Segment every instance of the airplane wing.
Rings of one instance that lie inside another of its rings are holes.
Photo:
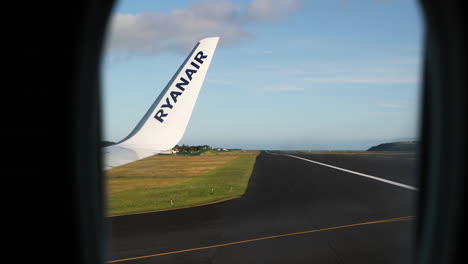
[[[172,148],[179,142],[183,135],[187,126],[209,66],[213,57],[219,38],[219,37],[204,38],[198,42],[184,62],[131,133],[121,141],[114,145],[103,148],[104,160],[104,169],[108,169],[138,160]]]

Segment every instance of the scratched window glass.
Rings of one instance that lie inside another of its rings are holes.
[[[423,23],[417,1],[385,1],[215,0],[178,1],[121,1],[116,4],[109,22],[102,72],[103,94],[103,158],[106,186],[107,219],[109,223],[108,262],[139,263],[407,263],[412,262],[416,199],[418,192],[417,166],[419,134],[419,105]]]

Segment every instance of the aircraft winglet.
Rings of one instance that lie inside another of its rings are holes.
[[[104,148],[104,161],[106,169],[141,159],[172,148],[180,141],[186,129],[207,72],[219,40],[219,37],[210,37],[199,41],[186,59],[134,129],[129,135],[115,145]]]

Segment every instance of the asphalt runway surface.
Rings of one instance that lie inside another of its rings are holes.
[[[240,198],[216,204],[179,210],[113,217],[108,218],[109,226],[109,248],[108,261],[113,263],[329,263],[412,263],[417,191],[299,159],[303,158],[392,181],[417,187],[414,154],[311,154],[295,152],[262,152],[257,159],[246,194]]]

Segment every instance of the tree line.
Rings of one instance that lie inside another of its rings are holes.
[[[210,149],[211,147],[207,145],[191,146],[183,144],[182,146],[177,145],[171,149],[178,151],[179,152],[195,152],[204,151],[202,150]]]

